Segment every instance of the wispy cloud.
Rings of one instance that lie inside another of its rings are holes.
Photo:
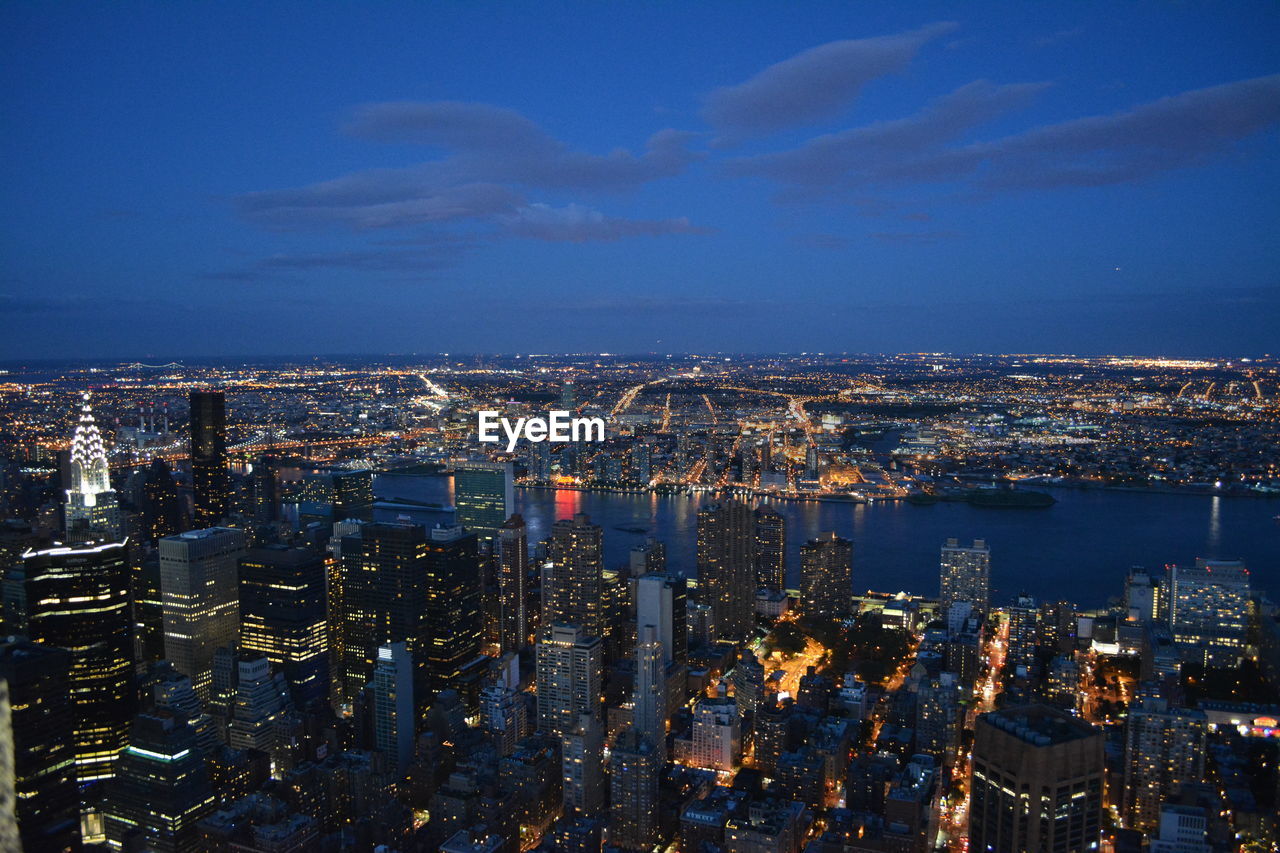
[[[746,81],[714,90],[707,98],[703,114],[706,121],[724,135],[724,141],[768,133],[833,117],[849,106],[869,81],[904,69],[928,41],[954,30],[955,23],[942,22],[895,35],[829,42],[767,67]]]
[[[578,243],[593,242],[611,242],[627,237],[675,234],[709,234],[709,229],[694,226],[685,217],[662,220],[635,220],[608,216],[596,210],[575,203],[559,208],[544,204],[532,204],[521,208],[512,215],[501,217],[498,222],[511,234],[545,241]]]

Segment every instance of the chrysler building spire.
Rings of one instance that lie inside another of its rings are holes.
[[[68,534],[74,533],[82,520],[92,532],[114,536],[118,534],[119,521],[117,496],[110,486],[109,472],[103,439],[94,419],[90,402],[90,395],[87,390],[83,395],[79,420],[72,439],[70,458],[70,487],[67,491],[66,524]]]

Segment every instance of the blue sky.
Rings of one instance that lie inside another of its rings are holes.
[[[1276,352],[1280,322],[1280,7],[1274,3],[986,4],[462,4],[50,4],[15,2],[0,7],[3,131],[0,135],[0,358],[418,352],[617,351],[995,351],[1228,355]]]

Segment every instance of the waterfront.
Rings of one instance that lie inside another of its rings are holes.
[[[788,520],[789,583],[797,583],[800,544],[821,531],[832,530],[854,541],[854,589],[935,595],[937,591],[938,550],[945,538],[985,538],[992,548],[992,597],[1002,603],[1024,589],[1039,599],[1068,599],[1083,607],[1101,606],[1122,591],[1125,572],[1137,564],[1157,572],[1167,563],[1189,563],[1197,557],[1244,560],[1250,569],[1255,587],[1280,597],[1280,500],[1250,499],[1058,488],[1050,489],[1059,502],[1051,508],[1036,510],[986,509],[955,502],[919,507],[900,502],[856,503],[774,501],[774,505]],[[531,542],[546,537],[554,520],[584,511],[604,528],[606,567],[625,564],[629,549],[646,535],[617,528],[644,529],[667,544],[670,567],[691,576],[695,574],[696,510],[715,497],[564,490],[516,489],[517,510],[526,517]],[[375,483],[377,494],[451,506],[451,477],[383,476]],[[402,513],[427,524],[449,519],[448,511],[380,508],[378,520],[392,520]]]

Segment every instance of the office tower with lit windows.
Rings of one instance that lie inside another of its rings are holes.
[[[1014,604],[1007,608],[1008,636],[1005,669],[1016,677],[1027,677],[1035,674],[1037,666],[1036,648],[1040,637],[1039,612],[1033,597],[1023,591],[1015,600]]]
[[[151,542],[156,542],[161,538],[182,532],[184,525],[184,514],[176,482],[168,463],[160,458],[155,458],[148,467],[143,482],[144,507],[143,512],[143,535]]]
[[[460,526],[433,528],[426,544],[424,567],[424,608],[422,612],[421,649],[425,679],[418,702],[423,702],[444,690],[460,688],[459,680],[464,668],[480,654],[482,627],[480,584],[476,534]]]
[[[984,617],[989,611],[989,587],[990,551],[984,540],[975,540],[971,547],[960,546],[957,539],[951,538],[942,546],[940,564],[940,592],[942,612],[947,612],[953,604],[959,601],[969,601]]]
[[[350,702],[370,680],[379,645],[405,641],[415,662],[415,686],[422,684],[420,671],[425,655],[422,640],[422,621],[426,606],[427,534],[422,525],[378,522],[363,525],[358,531],[341,538],[341,567],[344,610],[340,616],[345,630],[345,659],[340,672],[340,693]]]
[[[111,487],[104,443],[92,412],[89,393],[85,391],[77,425],[73,435],[69,457],[69,487],[66,492],[65,526],[69,539],[81,541],[93,538],[118,539],[122,534],[119,504],[116,493]]]
[[[728,698],[712,698],[704,696],[698,700],[693,709],[693,716],[689,762],[693,766],[716,771],[732,771],[740,761],[742,752],[741,717],[735,700]]]
[[[562,793],[564,812],[567,817],[593,817],[599,814],[603,804],[604,781],[604,734],[602,722],[593,714],[585,713],[578,716],[576,724],[561,736],[562,752]]]
[[[584,513],[578,513],[571,520],[563,519],[553,523],[548,563],[543,570],[542,586],[543,608],[542,618],[544,626],[557,622],[579,625],[587,636],[603,637],[605,632],[603,564],[603,530]]]
[[[756,581],[758,587],[779,591],[786,588],[786,518],[770,505],[763,504],[754,510],[755,541]]]
[[[651,851],[659,840],[659,783],[664,763],[656,748],[632,726],[628,726],[619,733],[609,755],[610,810],[608,832],[608,846],[628,851]]]
[[[632,547],[629,556],[630,576],[635,577],[650,573],[656,573],[660,574],[666,572],[666,551],[665,544],[661,541],[651,536],[642,544]]]
[[[76,774],[81,783],[112,777],[119,753],[125,744],[135,704],[133,623],[130,602],[131,571],[124,542],[91,543],[70,547],[64,546],[26,553],[23,558],[28,609],[27,632],[32,641],[65,649],[71,653],[70,694],[74,717]]]
[[[14,820],[18,845],[0,849],[70,853],[81,848],[79,796],[75,768],[75,715],[70,698],[69,679],[72,662],[70,653],[63,649],[46,646],[23,639],[0,642],[0,689],[8,695],[0,711],[0,753],[8,753],[8,763],[0,755],[0,790],[12,796],[9,806]]]
[[[499,647],[502,652],[519,651],[527,644],[529,631],[526,613],[528,570],[528,548],[526,528],[522,515],[512,514],[499,528],[497,540],[499,627]]]
[[[356,684],[350,685],[351,695],[347,693],[347,683],[344,675],[347,655],[347,630],[345,596],[345,581],[343,553],[343,543],[350,537],[352,543],[361,543],[360,531],[364,522],[357,520],[343,520],[332,524],[332,532],[325,554],[328,654],[330,666],[331,699],[337,709],[351,701],[360,686]]]
[[[1181,785],[1203,781],[1205,772],[1205,751],[1208,723],[1204,711],[1182,708],[1170,708],[1165,700],[1149,696],[1130,707],[1125,725],[1125,765],[1122,808],[1126,827],[1149,833],[1159,826],[1161,803],[1176,794]]]
[[[270,524],[280,519],[280,490],[278,478],[278,463],[275,457],[264,454],[257,459],[252,468],[251,477],[254,510],[253,515],[254,521],[259,524]]]
[[[1139,567],[1133,567],[1127,576],[1125,586],[1125,602],[1126,618],[1131,621],[1145,624],[1162,619],[1164,615],[1160,608],[1160,585],[1158,580],[1145,570]]]
[[[108,848],[121,851],[144,850],[159,853],[199,853],[204,849],[197,826],[198,821],[213,810],[216,799],[210,784],[203,754],[198,748],[195,730],[185,722],[163,713],[139,715],[132,726],[116,780],[108,787],[103,812]]]
[[[1210,560],[1198,558],[1194,566],[1170,566],[1168,570],[1168,590],[1169,626],[1184,661],[1219,667],[1235,667],[1243,655],[1250,618],[1250,579],[1248,570],[1242,562]]]
[[[333,506],[333,518],[338,521],[349,519],[372,520],[372,507],[375,499],[373,489],[373,471],[366,469],[334,471],[331,475]]]
[[[961,703],[964,695],[959,678],[955,673],[943,672],[936,678],[926,679],[918,686],[915,729],[917,740],[917,752],[932,756],[941,764],[949,764],[952,753],[959,745],[964,719],[964,709]]]
[[[972,755],[972,777],[970,819],[970,850],[998,853],[1088,853],[1099,849],[1103,803],[1104,737],[1101,730],[1075,717],[1044,705],[1025,705],[977,716]]]
[[[270,754],[276,746],[278,738],[277,722],[288,707],[288,688],[280,674],[272,672],[270,661],[259,653],[248,653],[237,659],[237,673],[234,703],[228,728],[228,745],[237,750],[256,750]]]
[[[493,540],[504,523],[515,512],[512,467],[510,462],[460,462],[455,466],[454,481],[455,519],[457,523],[476,533],[482,543],[486,545]]]
[[[536,667],[538,727],[542,732],[559,736],[571,731],[583,713],[598,718],[601,712],[601,696],[603,672],[603,642],[599,637],[589,636],[577,625],[555,624],[547,627],[536,649]]]
[[[266,656],[288,681],[295,706],[302,710],[314,702],[326,702],[329,695],[329,651],[327,627],[325,561],[319,553],[307,548],[285,546],[281,544],[248,550],[239,562],[240,648],[246,652],[257,652]]]
[[[801,546],[801,612],[805,617],[821,620],[838,620],[846,618],[853,613],[852,586],[852,567],[853,547],[850,541],[830,532],[810,540]]]
[[[214,652],[220,647],[235,645],[239,631],[239,561],[245,552],[246,537],[242,530],[217,527],[186,532],[159,540],[160,568],[166,656],[178,671],[189,676],[202,702],[209,699]]]
[[[730,500],[700,509],[697,515],[697,570],[699,590],[703,603],[711,607],[716,638],[737,642],[747,639],[753,631],[756,587],[754,518],[750,509],[740,501]]]
[[[511,756],[516,750],[518,741],[524,736],[527,723],[527,714],[525,705],[518,690],[503,681],[483,687],[480,694],[480,708],[481,726],[491,737],[501,757]]]
[[[194,500],[194,523],[197,528],[210,528],[219,524],[227,512],[229,497],[229,476],[227,466],[227,434],[225,397],[223,391],[192,391],[189,396],[190,410],[190,447]]]
[[[393,760],[399,772],[403,773],[413,758],[415,726],[412,656],[404,642],[381,645],[377,651],[377,659],[369,687],[372,694],[374,739],[375,747]]]

